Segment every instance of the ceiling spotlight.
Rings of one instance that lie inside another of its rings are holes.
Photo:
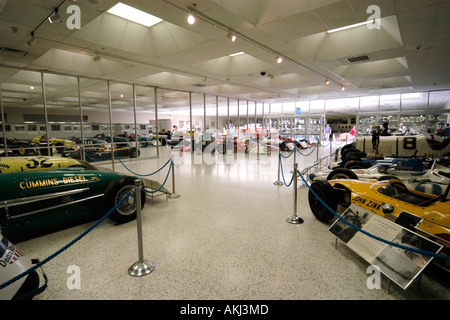
[[[326,85],[329,85],[330,83],[329,79],[326,79],[325,82]]]
[[[31,37],[27,42],[28,45],[32,46],[36,43],[36,39],[34,35],[34,32],[32,32],[31,35]]]
[[[347,89],[343,86],[341,86],[340,90],[343,91],[345,91]]]
[[[57,7],[54,11],[54,14],[48,17],[49,22],[51,23],[56,22],[60,22],[61,24],[62,20],[59,14],[58,15],[58,11]]]
[[[227,37],[230,41],[235,42],[237,38],[237,36],[230,31],[227,35]]]
[[[192,14],[190,14],[187,19],[188,24],[193,25],[196,21],[195,15],[194,17]]]
[[[276,61],[278,62],[276,63],[281,63],[283,60],[281,56],[278,56]]]

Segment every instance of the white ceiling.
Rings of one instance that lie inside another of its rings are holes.
[[[450,88],[450,1],[428,0],[206,0],[122,0],[127,4],[163,19],[161,23],[148,28],[106,13],[117,1],[109,0],[0,0],[0,47],[7,48],[0,51],[0,65],[36,70],[46,70],[61,73],[183,90],[267,102],[293,101],[299,99],[320,99],[446,89]],[[371,29],[365,26],[329,34],[326,30],[365,21],[371,16],[366,11],[369,5],[378,5],[381,13],[381,29]],[[66,7],[74,4],[80,7],[81,30],[68,30]],[[63,22],[50,24],[45,18],[58,6]],[[196,25],[189,25],[186,20],[190,7],[200,13]],[[227,39],[227,27],[241,35],[234,44]],[[346,58],[368,55],[369,61],[350,63]],[[38,41],[32,47],[27,44],[30,34],[38,25],[35,35]],[[14,74],[10,72],[1,72],[0,83],[7,83]],[[277,52],[286,57],[281,65],[275,62]],[[227,56],[240,50],[246,54],[234,57]],[[347,88],[345,92],[340,91],[341,84]],[[327,78],[332,82],[328,85],[324,85]],[[93,59],[98,55],[102,58],[97,61]]]

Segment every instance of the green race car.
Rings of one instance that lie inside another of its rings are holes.
[[[2,190],[0,194],[0,228],[1,234],[14,243],[33,238],[38,236],[97,219],[103,216],[131,192],[130,196],[108,217],[118,223],[125,223],[136,218],[136,206],[135,177],[111,171],[101,170],[84,162],[84,166],[72,167],[41,171],[26,171],[0,174],[0,185]],[[145,203],[145,190],[141,187],[141,209]]]

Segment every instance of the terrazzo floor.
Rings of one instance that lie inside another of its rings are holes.
[[[49,279],[48,288],[33,300],[379,300],[450,299],[450,286],[438,273],[426,272],[405,291],[382,277],[381,289],[369,289],[367,285],[369,264],[342,243],[336,245],[335,237],[327,230],[329,226],[316,220],[309,209],[306,186],[299,183],[297,212],[294,212],[293,187],[276,186],[278,163],[278,155],[262,155],[258,160],[256,155],[230,156],[217,155],[213,158],[202,159],[187,153],[182,156],[174,153],[175,171],[175,191],[181,197],[169,200],[164,196],[148,197],[142,214],[143,247],[144,259],[155,263],[155,271],[142,277],[131,277],[127,269],[138,260],[137,225],[135,221],[117,226],[107,219],[74,245],[44,265],[43,269]],[[92,222],[16,244],[29,258],[45,259],[85,231]],[[162,166],[172,155],[169,147],[162,147],[158,159],[140,159],[114,164],[114,170],[125,173],[129,170],[144,175],[154,172]],[[80,288],[70,288],[71,266],[79,267]],[[308,156],[298,156],[299,170],[314,162],[318,155],[314,153]],[[290,181],[293,158],[282,159],[283,170],[286,181]],[[290,224],[285,219],[294,213],[305,221],[301,224]],[[167,175],[167,170],[162,170],[150,178],[162,183]],[[174,191],[170,177],[166,184],[167,189]],[[103,167],[111,168],[111,164],[107,163]]]

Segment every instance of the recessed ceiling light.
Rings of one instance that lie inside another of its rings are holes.
[[[107,11],[107,12],[123,18],[145,26],[150,27],[162,21],[163,20],[159,18],[137,9],[119,2],[113,7]]]
[[[188,16],[187,21],[190,25],[194,24],[196,20],[195,17],[196,16],[193,16],[192,14]]]
[[[335,32],[344,30],[353,28],[364,25],[371,23],[373,22],[371,20],[367,20],[367,21],[346,26],[334,29],[328,30],[327,33],[333,33]]]
[[[241,55],[245,53],[243,52],[238,52],[236,53],[230,54],[229,56],[231,57]]]
[[[281,63],[283,60],[281,56],[278,56],[276,61],[278,62],[276,63]]]

